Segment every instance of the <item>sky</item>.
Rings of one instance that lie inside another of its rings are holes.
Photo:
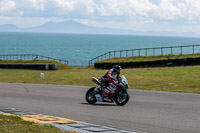
[[[101,27],[105,27],[121,29],[125,29],[139,31],[161,31],[184,32],[192,32],[200,34],[200,0],[0,0],[0,24],[14,24],[21,28],[38,26],[44,23],[49,21],[58,22],[66,20],[74,20],[78,22],[92,26]]]

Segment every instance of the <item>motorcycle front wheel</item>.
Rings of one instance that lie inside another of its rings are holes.
[[[120,106],[122,106],[126,104],[129,100],[130,97],[126,90],[120,89],[122,90],[116,91],[115,96],[115,103]]]
[[[96,100],[94,91],[95,87],[93,87],[89,89],[86,93],[85,97],[86,101],[90,104],[93,104],[97,102],[97,100]]]

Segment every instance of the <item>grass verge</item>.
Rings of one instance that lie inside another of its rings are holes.
[[[123,69],[121,74],[126,76],[128,80],[129,84],[129,88],[142,89],[154,90],[169,91],[181,92],[200,93],[200,66],[187,66],[185,67],[173,67],[151,68],[147,68],[127,69]],[[96,69],[92,68],[70,68],[54,71],[29,70],[0,69],[0,82],[21,83],[45,84],[70,85],[94,86],[95,84],[91,80],[92,77],[100,77],[105,74],[107,70]],[[45,73],[45,78],[40,78],[40,73]]]
[[[61,63],[57,61],[49,60],[36,60],[38,59],[34,60],[1,60],[0,58],[0,63],[22,63],[27,64],[25,63],[36,64],[57,64],[58,65],[58,69],[63,70],[61,69],[65,69],[72,68],[72,67],[65,64]]]
[[[76,132],[71,132],[63,131],[51,125],[42,125],[31,122],[25,121],[20,118],[21,117],[15,116],[9,116],[1,115],[0,113],[0,133],[74,133]]]

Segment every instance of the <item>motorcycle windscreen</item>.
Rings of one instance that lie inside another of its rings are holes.
[[[125,76],[123,75],[120,77],[122,78],[121,82],[124,87],[128,89],[128,82]]]

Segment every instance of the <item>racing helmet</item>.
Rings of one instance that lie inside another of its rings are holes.
[[[113,71],[119,74],[120,74],[121,68],[122,70],[121,66],[117,65],[114,65],[113,67]]]

